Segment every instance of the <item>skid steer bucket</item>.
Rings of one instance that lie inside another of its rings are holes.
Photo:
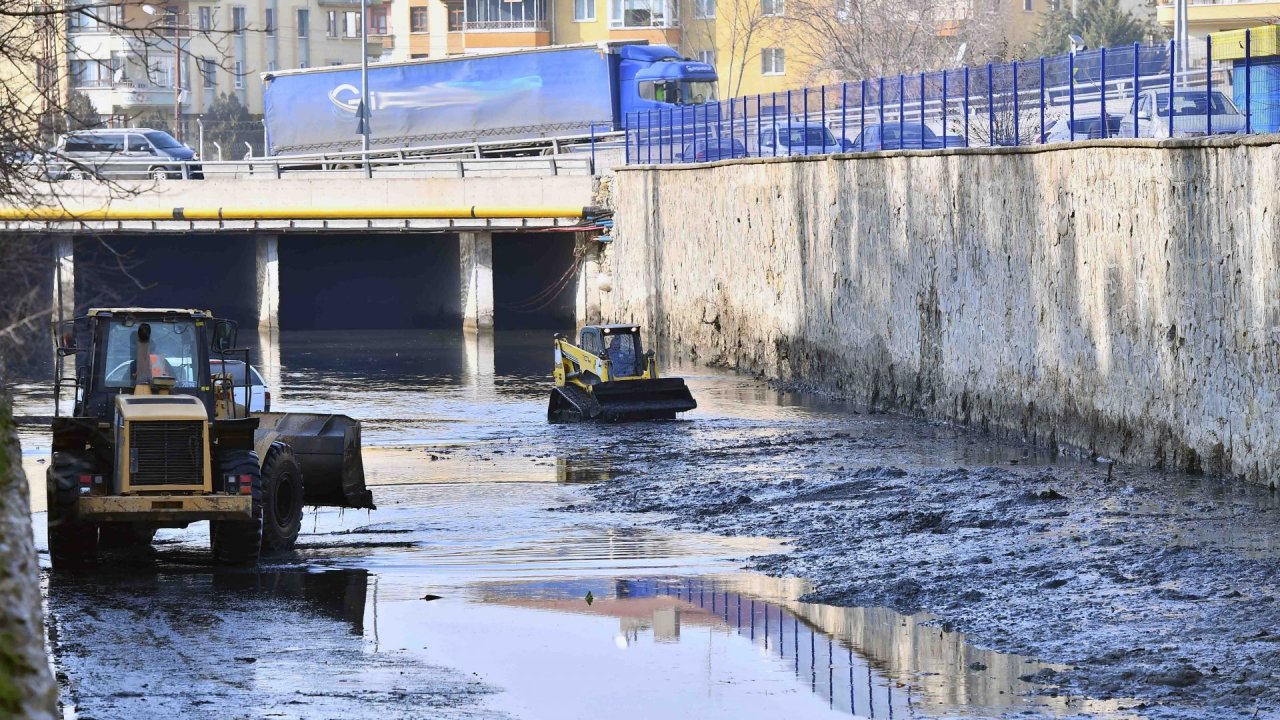
[[[694,409],[698,406],[682,378],[662,378],[658,379],[614,381],[594,384],[590,392],[571,385],[553,388],[547,416],[553,422],[569,422],[581,420],[621,421],[628,420],[674,419],[678,413]]]
[[[371,492],[366,488],[361,453],[360,423],[348,416],[311,413],[264,413],[260,416],[260,425],[255,434],[255,447],[262,458],[273,442],[280,441],[291,446],[302,468],[305,503],[309,505],[375,509]]]

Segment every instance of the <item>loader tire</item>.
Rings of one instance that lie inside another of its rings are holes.
[[[252,479],[252,520],[216,520],[210,522],[210,540],[215,561],[221,564],[243,566],[256,564],[260,555],[262,542],[262,474],[257,454],[251,451],[235,450],[224,453],[220,469],[223,475],[249,475]]]
[[[65,452],[56,452],[53,456],[47,475],[46,484],[48,502],[47,525],[47,538],[52,565],[55,570],[81,568],[94,564],[97,558],[99,540],[97,523],[79,522],[77,508],[80,489],[80,475],[88,473],[90,468],[88,461]]]
[[[302,469],[291,447],[283,442],[272,443],[262,468],[262,538],[263,550],[269,552],[287,552],[293,550],[301,527],[304,499]]]

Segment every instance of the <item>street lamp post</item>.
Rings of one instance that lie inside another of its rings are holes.
[[[360,128],[363,160],[366,178],[372,173],[368,155],[370,148],[369,106],[368,79],[367,28],[368,24],[367,7],[367,0],[360,0],[361,73]]]

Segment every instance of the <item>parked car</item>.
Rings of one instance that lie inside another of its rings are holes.
[[[234,395],[236,403],[240,405],[245,405],[245,362],[237,360],[210,359],[211,375],[227,374],[231,375],[234,383]],[[251,364],[248,368],[249,374],[249,389],[251,400],[249,412],[269,412],[271,405],[271,392],[265,381],[257,370]]]
[[[944,148],[944,141],[931,129],[918,123],[908,123],[901,125],[897,123],[867,125],[852,142],[855,148],[860,151],[939,149]],[[967,147],[967,142],[963,136],[947,135],[945,144],[946,148]]]
[[[1138,95],[1137,136],[1147,138],[1170,138],[1170,121],[1172,113],[1172,138],[1198,137],[1213,134],[1243,134],[1245,127],[1245,117],[1221,91],[1189,90],[1145,90]],[[1135,118],[1131,108],[1122,121],[1117,133],[1121,137],[1133,137]]]
[[[758,140],[759,155],[767,157],[776,155],[781,156],[834,153],[842,151],[842,146],[826,126],[817,123],[795,120],[790,123],[780,121],[775,124],[766,124],[760,128]]]
[[[690,162],[706,162],[747,157],[748,153],[744,144],[739,140],[727,138],[712,138],[706,141],[701,141],[684,145],[677,159]]]
[[[1103,132],[1102,117],[1101,113],[1093,113],[1085,114],[1077,113],[1073,121],[1070,114],[1064,115],[1056,120],[1045,133],[1045,141],[1049,143],[1103,138]],[[1123,137],[1120,132],[1123,119],[1123,115],[1107,114],[1107,137]],[[1132,136],[1131,128],[1128,136]]]
[[[195,151],[175,139],[166,132],[147,128],[125,128],[74,131],[60,137],[56,146],[50,150],[51,162],[49,173],[51,179],[81,179],[88,177],[123,179],[149,177],[156,180],[183,177],[183,166],[172,162],[188,162],[199,159]],[[188,178],[203,179],[202,166],[194,164],[187,167]]]

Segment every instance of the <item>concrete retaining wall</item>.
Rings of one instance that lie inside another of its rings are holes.
[[[1235,475],[1270,484],[1280,462],[1280,151],[1273,137],[1207,142],[1084,143],[1052,150],[978,150],[817,159],[744,161],[671,169],[643,168],[618,171],[614,195],[617,229],[605,261],[613,289],[601,295],[604,318],[646,323],[677,350],[708,361],[860,399],[880,408],[916,412],[990,430],[1013,430],[1036,442],[1083,449],[1136,463]]]
[[[33,541],[29,511],[28,488],[22,467],[20,450],[11,424],[10,399],[6,390],[0,384],[0,717],[9,718],[52,719],[56,712],[57,692],[45,653],[37,559]]]

